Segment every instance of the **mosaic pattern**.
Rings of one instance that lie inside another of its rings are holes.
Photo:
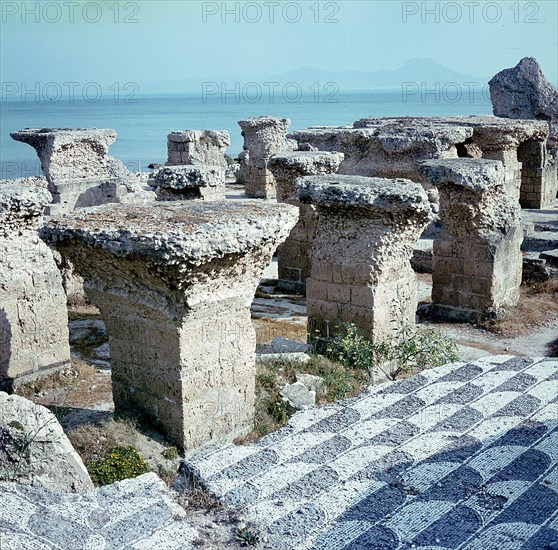
[[[300,412],[282,429],[249,446],[229,446],[197,455],[186,464],[209,489],[230,505],[245,507],[249,517],[267,528],[275,548],[344,550],[439,549],[497,550],[506,549],[558,549],[558,360],[547,358],[530,359],[493,355],[470,363],[457,363],[425,371],[409,379],[377,386],[358,398]]]
[[[80,549],[95,550],[128,549],[133,550],[175,549],[194,548],[193,542],[198,536],[198,532],[184,523],[186,512],[171,499],[165,484],[155,474],[149,473],[131,480],[127,480],[83,494],[71,494],[51,493],[41,489],[13,483],[0,483],[0,549],[5,550],[76,550]]]

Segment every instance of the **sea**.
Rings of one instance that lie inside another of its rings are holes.
[[[166,160],[166,135],[173,130],[196,129],[228,130],[232,140],[228,152],[233,158],[242,151],[243,141],[237,121],[255,116],[266,115],[291,118],[291,131],[314,126],[349,125],[358,119],[369,116],[441,116],[483,114],[492,114],[492,106],[486,94],[467,95],[423,93],[404,94],[399,90],[338,91],[334,96],[325,94],[309,94],[296,97],[263,97],[256,101],[235,94],[205,98],[198,93],[170,95],[150,95],[129,97],[118,95],[98,99],[44,100],[32,96],[17,100],[2,98],[0,105],[0,180],[41,175],[40,163],[31,146],[11,140],[10,132],[25,128],[113,128],[117,133],[117,140],[110,148],[110,154],[124,162],[131,171],[147,171],[150,163],[163,164]]]

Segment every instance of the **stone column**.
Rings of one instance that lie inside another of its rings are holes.
[[[13,381],[19,378],[24,379],[47,373],[53,369],[70,366],[70,356],[66,299],[62,285],[62,280],[51,251],[39,238],[37,231],[42,221],[44,207],[51,202],[51,195],[46,189],[33,186],[0,185],[0,385],[8,390]]]
[[[227,166],[227,162],[225,156],[227,149],[230,145],[230,137],[228,131],[222,130],[178,130],[169,133],[167,137],[168,159],[165,166],[186,165],[208,165],[220,167],[221,177],[224,182]]]
[[[72,211],[76,208],[119,202],[128,192],[126,184],[135,185],[134,177],[120,161],[108,155],[108,148],[116,139],[116,131],[109,129],[50,129],[26,129],[10,134],[13,139],[31,145],[36,151],[41,162],[41,167],[47,179],[53,202],[46,213],[50,215],[57,215]]]
[[[432,217],[427,196],[420,184],[402,179],[367,178],[358,176],[326,175],[304,177],[297,180],[298,195],[301,203],[317,205],[318,223],[312,251],[312,270],[306,286],[308,319],[310,337],[328,337],[340,332],[339,325],[342,321],[355,324],[362,336],[369,340],[376,342],[392,337],[395,330],[405,324],[414,325],[417,304],[416,293],[416,278],[410,264],[410,259],[419,236]]]
[[[516,305],[519,299],[522,267],[522,258],[520,247],[523,237],[520,221],[520,206],[505,190],[505,171],[501,162],[482,159],[448,159],[426,161],[422,167],[423,172],[439,190],[441,203],[440,214],[443,226],[442,237],[434,241],[432,302],[434,315],[453,320],[475,322],[487,317],[494,318],[504,308]]]
[[[522,164],[518,158],[518,149],[519,143],[510,142],[504,139],[495,139],[495,135],[482,140],[480,144],[482,151],[482,158],[499,161],[503,164],[504,188],[507,194],[513,199],[519,202],[522,179]],[[498,132],[505,133],[502,128],[498,128]],[[480,134],[483,129],[478,129],[476,134]]]
[[[558,183],[557,162],[549,153],[543,141],[528,141],[519,145],[518,152],[518,159],[522,164],[522,178],[519,201],[523,208],[533,208],[540,209],[552,205],[556,202],[556,196],[558,189]]]
[[[167,137],[168,155],[167,166],[174,165],[201,164],[219,165],[225,168],[227,164],[224,156],[230,144],[230,137],[228,131],[224,130],[179,130],[169,133]]]
[[[43,231],[44,237],[64,255],[68,255],[85,280],[85,288],[92,302],[99,308],[108,329],[115,408],[117,412],[141,411],[162,427],[172,441],[187,451],[209,444],[229,441],[252,430],[254,416],[255,332],[251,322],[250,307],[258,283],[278,244],[284,240],[298,219],[297,209],[289,205],[254,204],[251,200],[228,202],[171,202],[142,206],[122,205],[95,208],[50,221]]]
[[[161,168],[148,180],[148,184],[156,189],[158,200],[194,200],[199,199],[208,201],[225,199],[225,174],[222,167],[215,165],[200,164],[196,165],[167,166]]]
[[[310,276],[311,264],[310,248],[314,239],[316,228],[316,219],[315,206],[310,204],[301,204],[295,189],[295,181],[297,177],[304,176],[336,173],[344,157],[343,153],[331,152],[309,152],[297,151],[276,154],[269,159],[268,167],[273,174],[276,184],[277,201],[299,206],[299,220],[284,243],[278,247],[278,272],[279,278],[278,285],[280,289],[304,294],[306,290],[306,279]]]
[[[238,121],[244,138],[244,149],[249,154],[240,156],[241,164],[240,170],[244,177],[245,193],[247,197],[264,198],[275,198],[276,194],[273,174],[268,168],[268,161],[272,155],[281,151],[292,151],[293,147],[286,137],[288,127],[291,123],[290,119],[265,116]]]

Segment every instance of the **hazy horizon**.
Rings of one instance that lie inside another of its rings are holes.
[[[103,84],[133,82],[140,86],[186,78],[198,79],[217,78],[245,82],[308,67],[334,72],[353,71],[371,72],[396,70],[413,58],[428,58],[458,73],[490,77],[502,69],[514,66],[525,56],[536,57],[550,83],[558,82],[558,2],[421,2],[379,1],[217,2],[183,1],[89,2],[80,5],[76,2],[10,2],[2,0],[1,77],[3,86],[23,85],[76,83],[78,89],[88,82]]]

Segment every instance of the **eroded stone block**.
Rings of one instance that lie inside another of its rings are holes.
[[[392,337],[395,331],[405,325],[414,325],[416,306],[416,278],[410,264],[413,249],[421,233],[431,219],[427,195],[420,185],[411,181],[340,175],[324,175],[298,178],[296,185],[301,203],[315,205],[318,213],[316,234],[312,249],[312,267],[310,277],[307,281],[307,305],[310,336],[329,337],[342,331],[341,322],[353,322],[364,337],[372,341],[380,341]]]
[[[54,369],[67,367],[70,363],[70,353],[68,339],[66,300],[61,277],[54,260],[52,252],[39,237],[38,231],[44,209],[51,199],[50,193],[42,187],[2,185],[0,189],[0,385],[9,387],[14,380],[37,375]]]
[[[310,276],[311,266],[311,258],[310,249],[316,232],[316,219],[315,206],[300,203],[295,187],[295,181],[297,177],[322,174],[336,173],[344,157],[343,153],[329,152],[314,152],[296,151],[275,154],[270,158],[268,166],[274,176],[278,201],[288,203],[299,207],[299,221],[293,229],[285,242],[278,247],[278,265],[279,287],[283,289],[302,293],[306,293],[306,279]]]
[[[506,190],[511,197],[518,201],[521,185],[525,183],[521,163],[518,157],[518,148],[525,142],[545,142],[549,132],[548,124],[544,121],[526,120],[511,120],[485,115],[448,117],[371,117],[360,119],[351,126],[329,127],[316,127],[294,132],[290,135],[297,140],[299,147],[311,146],[326,151],[339,151],[346,154],[338,173],[389,178],[401,177],[422,183],[428,189],[430,184],[420,169],[421,161],[437,158],[483,158],[499,160],[504,164]]]
[[[149,186],[157,188],[158,200],[225,200],[225,183],[224,170],[219,165],[199,165],[182,165],[162,167],[148,181]]]
[[[0,481],[15,481],[19,483],[43,488],[53,492],[72,493],[93,490],[93,484],[81,459],[74,449],[53,413],[46,408],[20,396],[0,392],[0,431],[2,444],[0,448]]]
[[[217,166],[221,166],[224,170],[228,166],[224,156],[230,143],[230,137],[228,132],[224,130],[176,130],[167,135],[168,157],[167,166],[176,165],[206,164]]]
[[[549,127],[548,141],[542,144],[543,151],[538,143],[528,143],[519,152],[519,159],[523,164],[520,202],[524,208],[542,208],[555,203],[558,190],[558,90],[547,81],[536,59],[530,57],[522,58],[515,67],[498,72],[489,82],[491,99],[495,116],[513,119],[530,119],[547,122]]]
[[[120,161],[108,155],[108,148],[116,139],[116,131],[109,129],[52,129],[24,129],[10,134],[13,139],[31,145],[36,151],[41,163],[41,167],[48,182],[48,188],[52,195],[52,203],[46,214],[56,215],[71,211],[76,208],[93,206],[108,203],[118,203],[132,190],[141,194],[136,179]]]
[[[239,121],[244,139],[244,149],[246,154],[240,154],[240,163],[239,182],[245,184],[245,193],[247,197],[264,198],[276,198],[275,184],[272,172],[269,170],[268,163],[271,156],[281,151],[293,151],[294,145],[286,138],[287,130],[291,123],[290,119],[262,116]]]
[[[160,425],[174,442],[188,451],[209,444],[231,440],[252,430],[254,412],[255,332],[251,322],[250,307],[257,285],[278,244],[285,239],[299,217],[296,208],[289,205],[256,204],[252,201],[226,202],[161,202],[148,206],[121,205],[95,208],[50,221],[43,229],[44,238],[70,259],[85,280],[85,289],[92,302],[99,307],[108,330],[116,412],[139,409]]]
[[[521,282],[522,262],[520,247],[523,239],[519,205],[505,191],[505,171],[501,162],[481,159],[448,159],[427,161],[422,166],[423,172],[440,191],[443,230],[440,238],[434,241],[432,301],[434,314],[449,319],[476,322],[484,318],[498,316],[504,308],[516,305],[519,299],[519,287]]]

